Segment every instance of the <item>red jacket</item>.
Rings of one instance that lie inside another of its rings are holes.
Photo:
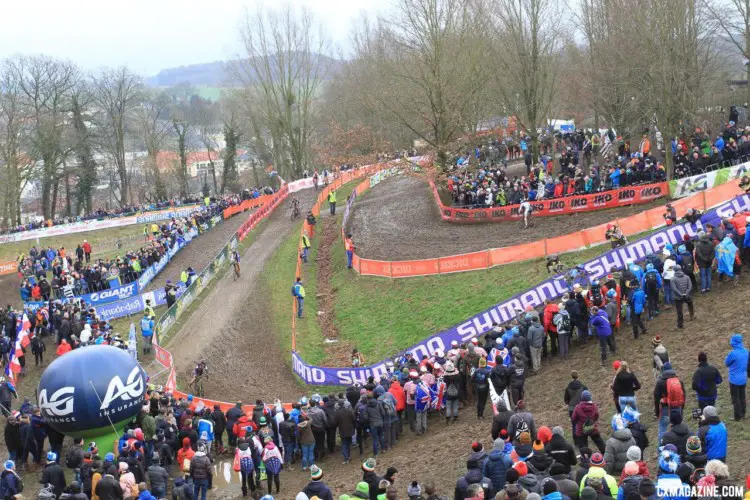
[[[406,395],[404,390],[402,386],[397,382],[392,382],[388,392],[393,395],[396,401],[396,410],[399,411],[405,410],[406,404]]]
[[[557,333],[557,329],[553,322],[554,315],[559,312],[559,306],[556,304],[547,304],[544,309],[543,316],[543,325],[546,332],[552,332]]]
[[[90,253],[93,251],[89,242],[85,242],[82,246],[84,253]]]
[[[597,406],[592,402],[580,402],[575,408],[572,415],[572,421],[575,431],[575,436],[581,437],[583,433],[582,428],[587,419],[594,422],[595,434],[599,434],[598,422],[599,414]]]
[[[556,183],[554,188],[553,195],[555,197],[561,197],[563,194],[563,184],[561,183]]]
[[[60,356],[72,350],[71,346],[67,341],[63,339],[57,349],[56,352],[57,355]]]

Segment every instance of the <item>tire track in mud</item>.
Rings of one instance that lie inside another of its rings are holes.
[[[287,362],[290,353],[282,352],[274,331],[269,292],[261,283],[260,275],[266,263],[295,225],[289,218],[291,195],[270,216],[268,223],[242,255],[241,278],[235,281],[231,272],[227,272],[211,289],[192,313],[188,322],[171,339],[168,348],[172,353],[179,374],[188,376],[201,358],[206,358],[209,368],[209,376],[204,385],[206,395],[212,399],[228,401],[253,401],[257,399],[272,400],[278,397],[285,401],[298,393],[299,389]],[[311,207],[317,194],[314,190],[305,190],[294,194],[300,201],[303,215]]]

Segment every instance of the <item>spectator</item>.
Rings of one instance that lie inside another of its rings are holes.
[[[734,420],[739,421],[745,417],[746,409],[746,390],[748,366],[748,351],[744,346],[742,334],[736,333],[730,338],[730,345],[732,349],[728,354],[725,360],[725,364],[729,371],[730,392],[734,413]]]
[[[708,406],[703,409],[702,414],[701,425],[698,430],[698,436],[701,442],[701,447],[705,452],[708,460],[718,459],[725,462],[727,451],[727,430],[725,425],[719,418],[715,407]]]
[[[699,406],[701,410],[707,406],[714,406],[717,398],[717,386],[721,384],[723,380],[721,375],[718,370],[707,362],[707,356],[705,352],[698,353],[698,367],[694,373],[692,381],[692,388],[696,393]]]

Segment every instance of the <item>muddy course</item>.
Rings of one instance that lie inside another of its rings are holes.
[[[206,395],[213,399],[232,401],[239,399],[246,401],[262,398],[272,400],[278,397],[284,400],[299,390],[287,363],[291,354],[281,351],[274,335],[269,313],[269,296],[260,284],[259,276],[266,262],[294,225],[289,216],[291,204],[291,196],[277,208],[241,257],[241,278],[235,281],[232,273],[227,273],[206,292],[184,326],[172,335],[167,347],[172,353],[181,378],[180,385],[186,387],[193,368],[201,358],[206,358],[209,368],[209,376],[204,385]],[[317,192],[304,189],[296,194],[304,214],[312,206]],[[213,257],[229,238],[228,235],[208,259]],[[291,281],[294,277],[278,277]]]
[[[352,234],[359,255],[364,258],[387,260],[403,260],[433,258],[513,245],[566,234],[607,222],[616,218],[629,216],[663,204],[664,200],[657,200],[651,203],[555,217],[540,217],[535,219],[536,227],[524,229],[521,222],[513,222],[478,224],[456,224],[442,221],[429,185],[423,180],[410,176],[397,176],[384,180],[355,201],[347,228]]]

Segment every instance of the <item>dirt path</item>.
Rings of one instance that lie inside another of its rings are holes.
[[[218,226],[201,235],[180,251],[154,279],[146,288],[147,292],[164,286],[167,280],[174,282],[178,281],[182,271],[191,266],[198,273],[210,263],[231,237],[248,218],[251,212],[244,212],[226,220]]]
[[[250,401],[260,398],[271,400],[279,397],[285,401],[298,390],[287,360],[291,354],[282,351],[274,338],[270,315],[269,295],[260,284],[260,274],[265,264],[294,225],[289,219],[290,203],[288,199],[278,207],[271,217],[268,224],[242,256],[242,277],[235,282],[232,273],[227,273],[212,288],[193,312],[188,324],[173,336],[168,347],[172,353],[179,372],[186,377],[201,357],[206,359],[212,376],[205,383],[205,393],[218,400],[231,401],[239,399]],[[301,203],[302,212],[305,213],[314,202],[315,191],[305,190],[296,194]]]
[[[647,204],[554,217],[541,217],[536,219],[537,227],[524,230],[519,222],[513,222],[461,225],[442,221],[431,191],[427,183],[413,176],[397,176],[383,181],[355,202],[347,230],[352,233],[359,254],[364,258],[390,260],[399,260],[432,258],[507,246],[565,234],[607,222],[615,218],[632,215],[662,204],[660,200]]]

